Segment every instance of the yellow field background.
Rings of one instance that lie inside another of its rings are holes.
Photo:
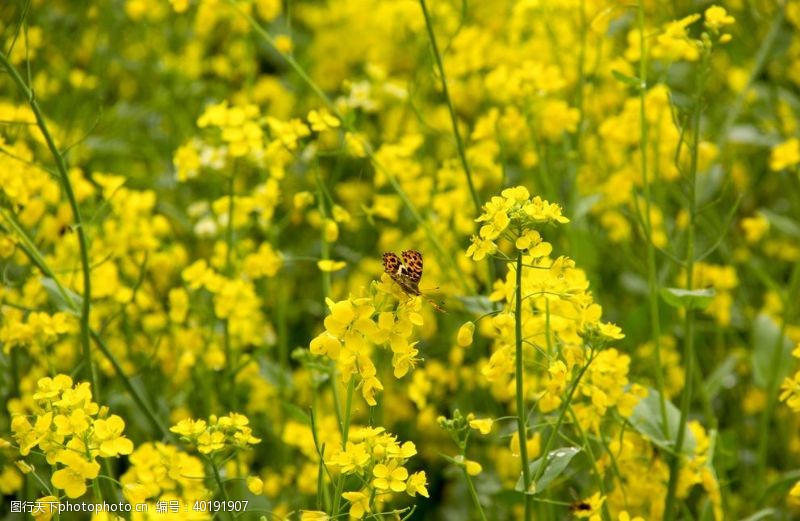
[[[0,4],[0,461],[0,519],[111,519],[544,521],[583,518],[595,521],[796,519],[800,514],[800,6],[799,0],[627,0],[391,0],[6,0]]]

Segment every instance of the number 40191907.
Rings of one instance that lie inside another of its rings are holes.
[[[193,511],[216,512],[224,511],[229,512],[242,512],[246,510],[249,500],[237,500],[235,501],[231,500],[225,501],[207,500],[205,501],[195,501],[193,507]]]

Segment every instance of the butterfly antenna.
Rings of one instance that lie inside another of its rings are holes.
[[[442,313],[447,313],[447,311],[441,306],[431,299],[427,297],[425,297],[428,302],[433,308]]]

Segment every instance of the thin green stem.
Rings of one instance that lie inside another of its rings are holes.
[[[439,72],[442,90],[448,109],[458,153],[465,175],[470,194],[475,208],[476,215],[480,215],[482,203],[474,184],[471,168],[468,161],[464,144],[458,124],[458,120],[449,90],[442,56],[439,50],[431,16],[426,4],[425,0],[419,0],[422,9],[431,46]],[[487,257],[487,287],[491,287],[494,281],[495,275],[494,263],[492,257]]]
[[[527,422],[524,395],[524,372],[522,322],[522,284],[523,254],[520,249],[517,254],[516,266],[515,309],[515,344],[516,372],[515,376],[516,394],[517,421],[522,472],[524,488],[525,520],[530,521],[532,517],[533,498],[528,492],[532,482],[527,449]]]
[[[12,227],[20,240],[21,248],[30,261],[46,276],[53,281],[60,296],[67,307],[73,312],[77,313],[79,307],[71,293],[67,291],[30,238],[11,215],[4,210],[0,208],[0,214]],[[147,417],[153,427],[164,437],[170,436],[169,431],[162,425],[142,394],[138,391],[124,371],[119,362],[102,339],[99,333],[90,328],[90,333],[98,347],[111,363],[118,377],[129,392],[134,400]]]
[[[70,181],[65,160],[54,141],[42,112],[32,90],[27,85],[4,53],[0,50],[0,62],[19,89],[24,95],[34,114],[39,128],[55,161],[60,178],[72,212],[79,243],[80,255],[83,279],[83,297],[80,316],[80,337],[85,365],[86,375],[91,382],[94,396],[99,401],[100,392],[95,365],[92,358],[90,338],[91,278],[88,241],[77,200]]]
[[[582,378],[591,364],[593,358],[589,358],[576,377],[565,400],[562,404],[555,424],[546,441],[541,453],[545,463],[538,466],[537,470],[532,478],[533,483],[539,480],[546,469],[547,457],[553,442],[555,439],[566,415],[567,410],[570,405],[575,393]]]
[[[164,426],[150,406],[145,398],[136,388],[125,372],[120,363],[97,332],[91,330],[92,337],[100,350],[112,364],[116,374],[130,394],[133,399],[147,418],[151,425],[159,434],[163,438],[171,436],[169,430]]]
[[[350,121],[342,113],[336,105],[314,81],[297,61],[291,56],[281,51],[270,34],[249,14],[241,9],[233,0],[228,0],[229,5],[248,21],[256,34],[271,46],[320,99],[328,110],[341,121],[343,128],[359,139],[360,143],[375,169],[384,174],[392,188],[406,207],[413,218],[425,232],[427,238],[439,256],[452,271],[465,292],[469,294],[475,294],[475,289],[470,282],[470,278],[465,275],[451,254],[446,251],[428,221],[422,217],[419,211],[405,192],[394,174],[379,162],[368,141],[359,138],[358,133]]]
[[[478,496],[477,491],[471,477],[467,471],[465,466],[462,466],[462,471],[464,475],[469,493],[472,500],[481,520],[483,521],[487,521],[487,519],[481,504]]]
[[[685,368],[684,387],[681,399],[680,416],[674,449],[674,454],[670,463],[670,476],[665,504],[665,519],[669,521],[674,518],[676,511],[675,498],[680,471],[682,454],[689,411],[691,405],[696,356],[694,345],[696,312],[692,306],[685,308],[684,327],[684,346],[683,359]],[[695,250],[697,219],[697,176],[700,136],[700,125],[702,110],[702,96],[709,63],[710,51],[705,49],[700,67],[693,109],[691,126],[693,131],[690,161],[688,176],[688,217],[686,255],[684,263],[686,274],[686,290],[692,290],[694,283],[693,269],[695,262]]]
[[[645,32],[644,9],[643,0],[639,0],[637,16],[640,41],[639,95],[640,101],[640,152],[643,192],[645,203],[644,221],[645,225],[648,280],[648,300],[652,334],[653,350],[653,371],[656,385],[659,395],[659,404],[662,428],[665,436],[669,434],[669,426],[664,389],[663,369],[661,359],[661,331],[659,305],[659,284],[657,276],[656,253],[652,238],[652,228],[651,215],[652,197],[648,171],[648,153],[649,129],[646,114],[647,71],[648,65]]]
[[[355,387],[355,375],[352,375],[348,384],[347,394],[341,428],[342,428],[342,450],[346,450],[346,446],[349,434],[352,400]],[[334,517],[338,516],[342,497],[342,493],[344,488],[345,476],[340,473],[336,488],[332,513]]]
[[[328,217],[325,202],[325,188],[317,166],[316,173],[318,208],[322,221],[320,236],[320,256],[322,260],[330,260],[330,246],[325,237],[325,221]],[[324,297],[329,297],[331,292],[331,273],[325,270],[321,270]]]
[[[207,457],[208,460],[212,469],[215,481],[226,504],[230,500],[227,492],[224,487],[220,474],[218,467],[211,457]],[[230,519],[234,519],[232,512],[228,512],[228,516]]]
[[[438,46],[429,11],[426,4],[425,0],[420,0],[420,4],[422,9],[431,46],[439,72],[444,97],[447,104],[458,152],[467,181],[469,189],[475,208],[476,214],[481,214],[481,202],[474,185],[472,174],[466,155],[465,149],[459,128],[457,117],[449,90],[443,62]]]
[[[235,177],[238,163],[234,162],[229,179],[228,188],[228,195],[229,199],[227,219],[228,218],[226,230],[226,245],[225,270],[227,278],[233,276],[233,258],[232,253],[234,246],[234,220],[235,198]],[[237,392],[236,387],[236,364],[230,331],[230,318],[225,318],[223,325],[223,333],[224,347],[226,359],[226,374],[229,391],[229,403],[232,410],[236,410],[238,406]]]

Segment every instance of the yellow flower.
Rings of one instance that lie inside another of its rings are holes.
[[[769,222],[765,216],[759,213],[754,216],[742,219],[741,223],[741,227],[744,233],[745,239],[748,243],[755,243],[761,240],[761,238],[769,231]]]
[[[594,494],[581,502],[588,508],[583,508],[574,512],[575,516],[578,518],[594,518],[594,516],[599,516],[602,505],[607,498],[599,493]]]
[[[263,243],[256,252],[245,257],[243,267],[244,272],[252,279],[256,279],[264,277],[274,277],[278,272],[282,266],[283,262],[280,252],[275,251],[269,243]]]
[[[465,460],[464,464],[467,473],[471,476],[476,476],[482,472],[482,466],[478,462],[470,460]]]
[[[254,476],[248,476],[246,482],[247,487],[250,492],[256,495],[261,495],[263,492],[264,485],[262,480],[258,477]]]
[[[365,514],[371,512],[369,505],[369,495],[363,492],[346,492],[342,494],[343,498],[350,502],[350,508],[349,512],[350,516],[360,520]]]
[[[733,16],[728,15],[726,9],[722,7],[714,5],[706,9],[705,14],[705,26],[713,31],[717,31],[720,27],[733,24],[735,20]]]
[[[412,497],[418,494],[428,498],[429,494],[426,487],[427,484],[425,471],[420,471],[411,475],[406,482],[406,492]]]
[[[311,110],[308,114],[307,118],[313,131],[320,132],[333,128],[336,128],[340,126],[339,120],[324,109],[319,111],[315,110]]]
[[[608,339],[618,340],[626,337],[622,332],[621,328],[615,324],[611,323],[600,323],[598,326],[599,333],[604,337]]]
[[[317,261],[317,265],[320,270],[324,272],[334,272],[339,271],[345,268],[347,264],[345,261],[336,261],[329,259],[325,259]]]
[[[472,242],[468,248],[466,254],[467,257],[471,257],[475,261],[481,261],[488,255],[494,254],[497,250],[497,245],[491,240],[480,238],[477,236],[473,236],[471,240]]]
[[[777,145],[772,148],[769,165],[771,170],[777,171],[794,167],[800,162],[800,140],[797,138],[791,138],[786,141]]]
[[[127,483],[123,485],[122,490],[123,495],[127,501],[131,504],[144,503],[147,498],[147,489],[144,485],[137,483]]]
[[[478,430],[482,435],[487,435],[491,432],[493,425],[493,419],[489,418],[483,419],[474,419],[469,422],[469,426],[474,429]]]
[[[220,451],[226,447],[226,437],[224,432],[220,431],[212,431],[214,432],[205,431],[199,435],[197,439],[198,451],[203,454],[211,454],[209,453]]]
[[[457,344],[462,347],[466,347],[472,344],[473,340],[473,336],[475,329],[475,325],[471,320],[462,324],[457,333]]]
[[[64,491],[69,498],[76,498],[82,496],[86,491],[86,479],[90,480],[96,478],[100,469],[100,465],[94,460],[88,461],[81,455],[71,450],[67,449],[62,451],[55,460],[66,466],[58,470],[51,475],[51,482],[53,486]]]
[[[293,205],[296,210],[301,210],[314,203],[314,195],[310,192],[306,191],[302,191],[294,194],[293,199]]]
[[[360,158],[367,156],[366,139],[362,135],[349,132],[345,133],[345,147],[349,155]]]
[[[412,441],[407,441],[401,445],[394,444],[390,444],[387,448],[387,455],[392,458],[408,459],[412,457],[417,454],[416,446]]]
[[[519,185],[515,187],[505,189],[501,192],[501,196],[513,202],[511,203],[526,201],[530,196],[528,189],[524,186]]]
[[[46,377],[39,379],[37,383],[37,392],[33,394],[33,400],[45,400],[54,398],[60,395],[63,391],[72,387],[72,380],[68,375],[58,374],[54,378]]]
[[[339,467],[342,473],[347,474],[355,472],[361,472],[364,467],[369,463],[370,455],[364,443],[355,443],[348,441],[346,445],[346,450],[338,452],[327,464]]]
[[[116,415],[112,415],[107,420],[99,419],[94,422],[94,435],[99,443],[100,455],[103,457],[110,457],[131,454],[133,450],[133,442],[121,435],[125,425],[123,419]]]
[[[169,315],[170,321],[180,324],[184,322],[188,313],[189,305],[189,296],[187,291],[183,288],[173,288],[168,292],[169,310]]]
[[[182,420],[176,425],[170,428],[170,431],[188,437],[195,436],[205,431],[207,426],[206,421],[201,419],[196,421],[192,419],[188,418],[183,420]]]
[[[288,35],[282,34],[276,36],[274,40],[276,49],[283,54],[287,54],[291,52],[293,48],[293,43],[291,38]]]
[[[580,111],[575,108],[571,108],[564,100],[548,100],[542,110],[540,121],[540,128],[543,136],[550,141],[554,141],[561,138],[565,132],[572,133],[576,131],[578,122],[580,121]]]
[[[406,488],[405,480],[408,478],[408,471],[403,467],[398,465],[397,461],[391,460],[388,465],[382,464],[377,464],[373,469],[373,474],[375,478],[372,483],[377,489],[384,490],[390,489],[395,492],[403,492]]]
[[[301,514],[300,521],[328,521],[331,519],[328,514],[322,511],[313,511],[301,510]]]
[[[32,514],[33,518],[37,521],[49,521],[55,513],[59,512],[59,499],[55,496],[49,495],[39,498],[35,501],[36,505]]]

